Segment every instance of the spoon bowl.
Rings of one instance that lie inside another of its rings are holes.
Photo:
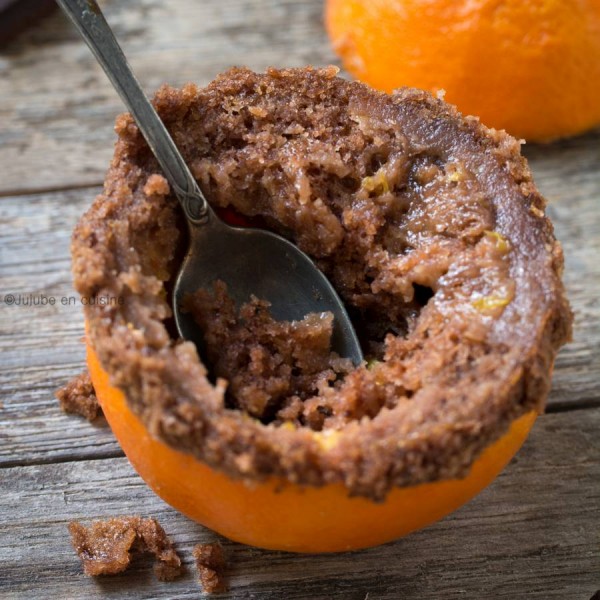
[[[254,296],[270,303],[270,314],[278,321],[297,321],[311,313],[331,312],[334,317],[333,323],[332,350],[358,364],[363,360],[358,339],[343,305],[328,279],[316,267],[310,258],[289,241],[280,236],[265,230],[228,226],[211,211],[208,223],[203,226],[190,225],[190,245],[176,281],[173,294],[174,315],[178,330],[183,338],[194,341],[199,349],[203,348],[202,334],[191,315],[181,310],[185,296],[201,289],[211,289],[215,281],[220,280],[226,284],[229,295],[239,307]]]

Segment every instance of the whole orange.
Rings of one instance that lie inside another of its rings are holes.
[[[345,0],[326,0],[326,25],[334,48],[350,73],[372,86],[389,92],[400,86],[418,87],[435,92],[442,89],[446,91],[446,100],[456,105],[463,113],[478,115],[485,125],[506,130],[513,135],[532,141],[546,141],[579,133],[600,123],[600,0]]]

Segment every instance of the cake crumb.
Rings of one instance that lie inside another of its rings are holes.
[[[59,402],[61,408],[65,413],[79,415],[85,417],[89,422],[93,421],[102,414],[89,373],[86,371],[70,380],[67,384],[57,390],[55,395]]]
[[[213,543],[197,544],[193,550],[193,554],[199,574],[199,579],[203,589],[207,593],[217,593],[229,590],[224,577],[224,572],[226,568],[226,561],[222,546],[217,542]]]
[[[128,568],[131,560],[131,551],[152,553],[155,557],[154,572],[159,581],[171,581],[183,573],[182,563],[171,541],[156,519],[137,516],[122,516],[94,522],[87,527],[76,521],[69,523],[72,544],[83,564],[84,573],[89,576],[95,576],[120,573]]]
[[[159,174],[151,174],[148,178],[143,190],[146,196],[157,195],[162,196],[166,196],[170,193],[170,188],[168,182],[165,177]]]
[[[279,410],[283,409],[284,420],[292,420],[299,417],[312,422],[314,418],[308,404],[300,405],[301,415],[291,411],[289,400],[310,398],[322,387],[334,388],[338,379],[353,369],[352,361],[341,358],[330,349],[333,332],[333,316],[330,312],[310,313],[299,321],[277,321],[270,315],[270,303],[253,297],[238,310],[223,281],[217,280],[212,290],[200,289],[184,298],[184,310],[189,311],[203,331],[207,357],[217,376],[227,380],[232,401],[253,417],[268,420],[280,420]],[[319,418],[318,428],[322,426],[323,418]]]

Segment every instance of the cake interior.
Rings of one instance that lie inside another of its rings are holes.
[[[504,355],[511,353],[503,341],[489,339],[494,324],[514,298],[514,281],[510,273],[511,242],[496,230],[494,200],[474,171],[482,166],[470,158],[482,149],[455,150],[451,136],[461,136],[453,122],[440,123],[439,142],[429,146],[416,144],[401,123],[355,98],[335,93],[312,98],[309,79],[290,98],[285,86],[245,85],[208,106],[191,105],[183,118],[172,118],[169,127],[212,205],[234,214],[233,221],[268,228],[291,239],[314,259],[344,300],[360,338],[368,364],[353,370],[328,352],[331,322],[311,316],[305,323],[275,325],[261,299],[242,308],[232,306],[223,287],[199,293],[190,304],[209,344],[206,359],[213,375],[227,380],[227,405],[244,411],[265,423],[287,424],[317,430],[342,427],[349,421],[375,417],[381,409],[415,402],[425,382],[433,380],[447,394],[452,388],[471,387],[476,378],[501,369]]]

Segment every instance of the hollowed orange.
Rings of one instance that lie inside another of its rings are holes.
[[[150,435],[142,423],[129,408],[122,392],[110,384],[109,377],[100,364],[89,342],[87,346],[88,365],[97,396],[111,428],[133,466],[154,492],[183,514],[233,540],[263,548],[301,552],[331,552],[358,549],[388,542],[434,522],[461,506],[489,484],[502,470],[522,445],[536,418],[536,414],[531,412],[514,421],[508,432],[483,452],[464,479],[442,481],[391,490],[384,502],[379,503],[360,497],[349,497],[342,484],[319,487],[304,487],[277,479],[250,484],[234,479],[188,454],[174,449]]]

